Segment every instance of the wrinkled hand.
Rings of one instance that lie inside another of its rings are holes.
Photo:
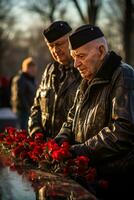
[[[67,137],[63,136],[56,136],[54,139],[56,143],[60,146],[65,142],[68,142],[69,144],[69,139],[68,141]]]
[[[87,148],[83,143],[81,144],[77,144],[73,145],[70,147],[70,151],[72,154],[73,155],[78,156],[82,155],[85,156],[89,156],[89,153]]]

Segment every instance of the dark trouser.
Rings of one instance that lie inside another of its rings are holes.
[[[24,111],[22,112],[17,113],[19,123],[20,129],[24,129],[27,130],[28,128],[28,123],[29,113]]]
[[[122,156],[120,156],[116,161],[116,159],[112,162],[106,163],[108,162],[104,162],[103,165],[98,167],[98,174],[101,175],[101,178],[105,178],[104,179],[109,181],[109,185],[108,189],[102,192],[102,190],[101,189],[100,196],[103,196],[103,200],[125,200],[134,199],[134,149],[131,149],[130,152],[127,153]]]

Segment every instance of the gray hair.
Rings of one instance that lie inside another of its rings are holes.
[[[108,52],[108,45],[106,40],[105,37],[101,37],[96,39],[92,42],[95,42],[96,44],[100,44],[104,46],[106,52]]]

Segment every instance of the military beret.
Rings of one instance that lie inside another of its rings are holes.
[[[72,29],[67,22],[63,21],[56,21],[52,23],[49,27],[44,30],[43,34],[49,43],[53,42],[63,36],[71,31]]]
[[[69,37],[69,39],[71,47],[72,50],[78,48],[83,45],[91,41],[100,37],[103,37],[104,35],[103,33],[98,26],[96,26],[87,24],[82,26],[81,26],[74,31]]]

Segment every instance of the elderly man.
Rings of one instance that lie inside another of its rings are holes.
[[[80,82],[81,77],[77,69],[74,69],[72,59],[70,55],[69,48],[68,37],[71,30],[72,30],[68,23],[64,21],[54,21],[49,27],[44,30],[44,35],[46,43],[54,60],[52,63],[48,64],[43,75],[42,80],[34,100],[34,103],[31,109],[31,114],[29,120],[29,134],[32,135],[37,132],[44,133],[44,139],[53,137],[57,135],[61,127],[62,123],[66,120],[67,114],[69,110],[73,103],[76,90]]]
[[[114,196],[116,191],[128,194],[126,189],[124,191],[122,186],[119,191],[118,190],[118,183],[123,179],[122,185],[125,183],[125,177],[128,178],[128,173],[123,174],[124,170],[129,171],[129,169],[134,167],[134,159],[132,160],[134,145],[134,69],[127,64],[121,61],[121,57],[112,51],[109,53],[107,43],[103,33],[99,27],[91,25],[83,25],[73,32],[70,37],[71,53],[74,60],[74,65],[79,71],[83,79],[83,80],[77,92],[73,106],[69,112],[67,120],[63,125],[58,135],[55,139],[59,144],[64,141],[68,141],[72,144],[71,149],[72,154],[77,155],[88,155],[91,159],[91,163],[97,167],[101,175],[106,177],[110,181],[110,185],[113,181],[112,190]],[[116,199],[116,195],[115,198],[109,196],[107,199]],[[112,180],[119,180],[116,182]]]

